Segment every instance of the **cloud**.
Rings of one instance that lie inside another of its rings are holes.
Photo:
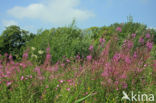
[[[58,24],[65,24],[70,22],[74,19],[78,20],[76,21],[81,21],[89,19],[90,17],[94,17],[94,14],[90,11],[86,10],[82,10],[77,8],[80,3],[80,0],[48,0],[47,2],[41,3],[31,4],[25,7],[17,6],[9,10],[8,9],[8,13],[16,18],[21,19],[25,18],[34,19],[39,19],[43,21],[52,23],[57,25]]]
[[[18,23],[16,21],[12,20],[2,20],[2,22],[3,26],[8,27],[6,26],[14,25],[18,25]]]

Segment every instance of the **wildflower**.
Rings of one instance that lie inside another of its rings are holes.
[[[119,61],[119,60],[121,56],[121,55],[116,53],[113,58],[114,61]]]
[[[61,83],[65,82],[63,80],[59,80],[60,84]]]
[[[131,61],[129,57],[125,57],[125,61],[128,65],[129,63],[130,65]]]
[[[126,89],[128,85],[126,85],[128,84],[124,82],[125,83],[122,83],[123,90],[124,89]]]
[[[68,59],[65,61],[68,63],[71,61]]]
[[[41,50],[38,51],[39,54],[43,54],[44,52]]]
[[[47,84],[45,88],[49,88],[49,86]]]
[[[92,51],[93,49],[93,45],[90,45],[89,50]]]
[[[134,51],[133,57],[136,58],[137,57],[137,53],[135,52]]]
[[[105,41],[105,39],[101,38],[99,40],[100,43],[104,43]]]
[[[7,81],[7,86],[9,86],[13,83],[10,81],[8,83]]]
[[[116,30],[117,31],[121,32],[122,31],[121,27],[117,27]]]
[[[153,43],[147,42],[146,45],[149,50],[151,50],[153,45]]]
[[[92,56],[90,55],[89,56],[88,54],[87,59],[89,62],[92,58]]]
[[[59,84],[56,86],[59,87]]]
[[[23,77],[22,75],[20,80],[23,80],[24,79],[24,75]]]
[[[31,47],[32,50],[34,51],[36,48],[35,47]]]
[[[144,41],[143,37],[140,37],[139,39],[139,43],[144,43]]]
[[[46,50],[48,53],[50,50],[49,46]]]
[[[127,45],[129,49],[133,47],[133,42],[132,41],[128,41],[128,44]]]
[[[49,55],[48,53],[46,56],[46,59],[50,59],[51,57],[50,53]]]
[[[65,89],[68,91],[70,91],[70,88]]]
[[[28,57],[28,53],[24,53],[23,56],[23,58],[27,59]]]
[[[30,75],[29,78],[32,79],[32,75]]]
[[[148,32],[146,35],[146,38],[150,38],[150,34]]]
[[[134,33],[131,35],[134,39],[136,36],[136,34]]]
[[[101,74],[102,77],[106,77],[110,75],[107,73],[109,72],[105,71]]]

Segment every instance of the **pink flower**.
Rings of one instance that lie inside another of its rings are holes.
[[[126,85],[128,84],[124,82],[125,83],[122,83],[123,90],[124,89],[126,89],[128,85]]]
[[[23,58],[27,59],[28,57],[28,53],[24,53],[23,56]]]
[[[71,61],[68,59],[65,61],[68,63]]]
[[[92,58],[92,56],[90,55],[89,56],[88,54],[87,59],[89,62]]]
[[[116,30],[117,31],[121,32],[122,31],[121,27],[117,27]]]
[[[147,42],[146,45],[149,50],[151,50],[153,45],[153,43]]]
[[[60,83],[63,83],[65,81],[63,80],[59,80]]]
[[[116,53],[113,58],[114,61],[119,61],[119,60],[121,57],[122,56],[118,53]]]
[[[70,88],[65,89],[68,91],[70,91]]]
[[[49,55],[48,53],[46,56],[46,59],[50,59],[51,57],[50,53]]]
[[[133,47],[133,42],[132,41],[128,41],[128,44],[127,45],[129,49]]]
[[[135,38],[136,36],[135,32],[134,34],[133,32],[132,37]]]
[[[20,80],[23,80],[24,79],[24,75],[23,77],[22,75]]]
[[[129,57],[125,57],[125,61],[128,65],[129,63],[130,65],[131,61]]]
[[[10,81],[8,83],[7,81],[7,86],[9,86],[13,83]]]
[[[93,45],[90,45],[89,50],[92,51],[93,49]]]
[[[105,39],[101,38],[99,40],[100,43],[104,43],[105,41]]]
[[[46,50],[48,53],[50,50],[49,46]]]
[[[139,39],[139,43],[144,43],[144,41],[143,37],[140,37]]]
[[[137,53],[135,52],[134,51],[133,57],[136,58],[137,57]]]
[[[148,32],[146,35],[146,38],[150,38],[150,34]]]

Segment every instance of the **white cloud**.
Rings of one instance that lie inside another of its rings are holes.
[[[81,21],[89,19],[89,18],[94,16],[95,15],[91,12],[87,10],[83,10],[76,8],[79,5],[80,1],[81,0],[48,0],[47,2],[41,3],[31,4],[25,7],[23,7],[17,6],[9,10],[8,11],[9,14],[15,17],[20,19],[27,18],[35,19],[39,19],[43,21],[49,22],[57,25],[58,24],[65,24],[70,22],[74,19],[78,20],[76,21]]]
[[[18,25],[18,23],[16,21],[12,20],[2,20],[2,22],[3,26],[8,27],[6,26],[14,25]]]

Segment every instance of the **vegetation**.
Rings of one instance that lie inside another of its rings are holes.
[[[7,27],[0,37],[0,51],[2,55],[0,55],[0,103],[127,103],[131,102],[133,103],[136,101],[122,100],[124,90],[130,97],[132,91],[137,94],[136,100],[141,103],[152,102],[155,98],[151,96],[143,98],[139,97],[142,94],[152,94],[156,97],[156,31],[152,29],[148,29],[145,25],[138,23],[133,23],[131,17],[129,22],[120,24],[116,23],[109,26],[99,27],[93,27],[83,30],[78,28],[73,24],[68,27],[53,28],[49,30],[42,30],[35,35],[24,30],[22,30],[17,26],[13,26]]]

